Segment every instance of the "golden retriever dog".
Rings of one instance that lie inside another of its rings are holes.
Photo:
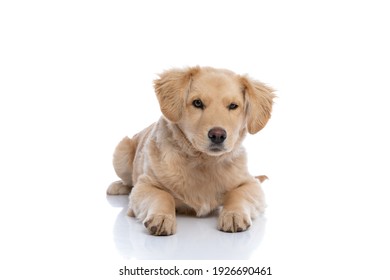
[[[264,211],[265,205],[261,182],[267,177],[261,176],[256,178],[248,173],[246,153],[242,145],[242,141],[247,133],[254,134],[260,131],[270,118],[274,95],[271,88],[246,76],[242,76],[227,70],[208,67],[192,67],[184,69],[174,69],[163,72],[154,82],[155,90],[163,116],[156,122],[131,138],[126,137],[117,145],[113,158],[114,169],[121,180],[110,184],[106,194],[115,195],[130,194],[128,215],[138,218],[152,235],[173,235],[176,231],[176,213],[189,213],[199,216],[207,215],[215,210],[219,210],[218,229],[225,232],[241,232],[249,228],[254,218]]]

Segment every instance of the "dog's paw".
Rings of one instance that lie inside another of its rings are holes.
[[[108,187],[107,192],[108,195],[128,195],[130,192],[132,187],[129,186],[124,184],[122,181],[115,181]]]
[[[226,211],[226,212],[222,210],[222,211],[219,216],[218,225],[218,229],[225,232],[241,232],[246,230],[250,227],[251,223],[251,218],[246,214],[242,212],[236,212]]]
[[[150,234],[158,236],[164,236],[171,235],[176,233],[176,220],[174,216],[170,215],[166,215],[160,214],[162,215],[151,215],[147,217],[146,218],[143,223],[144,225],[148,230]]]

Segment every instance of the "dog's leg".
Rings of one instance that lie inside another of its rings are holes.
[[[114,182],[109,186],[107,190],[107,194],[112,195],[125,195],[130,193],[133,184],[132,177],[133,163],[136,149],[136,145],[135,141],[125,136],[117,146],[114,153],[113,158],[113,165],[116,173],[121,180]]]
[[[139,220],[143,221],[144,226],[146,227],[150,234],[162,236],[175,234],[176,230],[176,223],[175,202],[173,196],[167,192],[154,186],[147,176],[142,176],[138,180],[129,197],[129,208],[128,215],[137,217]]]
[[[263,192],[260,183],[254,179],[230,191],[225,195],[224,200],[223,207],[220,213],[218,223],[218,229],[227,232],[239,232],[244,231],[249,228],[252,222],[251,219],[254,218],[264,211],[265,205]]]
[[[125,184],[124,184],[122,180],[121,180],[111,183],[110,185],[107,189],[107,194],[110,195],[128,195],[131,191],[132,187]]]

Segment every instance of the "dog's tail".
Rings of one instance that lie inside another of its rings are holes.
[[[259,180],[261,183],[264,182],[264,181],[270,179],[265,175],[261,175],[259,176],[255,176],[255,178]]]

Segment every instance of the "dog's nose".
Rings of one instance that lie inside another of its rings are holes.
[[[227,134],[225,130],[221,128],[217,127],[209,130],[208,135],[209,139],[215,144],[220,144],[224,142],[227,137]]]

